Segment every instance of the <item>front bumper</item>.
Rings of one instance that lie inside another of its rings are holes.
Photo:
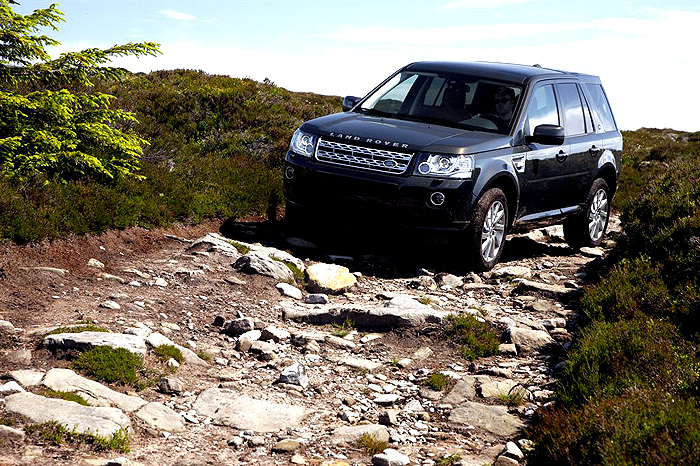
[[[468,227],[474,200],[472,193],[473,180],[454,180],[408,175],[392,175],[323,164],[288,152],[285,163],[284,191],[286,202],[300,209],[339,220],[370,222],[374,224],[395,225],[414,229],[434,231],[461,231]],[[431,195],[437,192],[444,194],[444,204],[437,206],[430,202]],[[288,167],[293,168],[293,177],[288,177]],[[407,171],[412,173],[412,167]]]

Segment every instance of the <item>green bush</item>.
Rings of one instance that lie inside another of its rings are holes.
[[[436,391],[444,391],[450,388],[454,384],[453,380],[449,377],[443,374],[439,373],[431,373],[429,377],[424,381],[424,385]]]
[[[564,465],[614,465],[619,466],[696,464],[700,454],[700,407],[696,399],[688,399],[651,390],[635,390],[618,397],[596,399],[581,407],[570,409],[560,407],[545,410],[530,430],[530,437],[535,443],[535,447],[527,458],[528,464],[553,466]]]
[[[476,319],[473,315],[467,314],[459,314],[457,315],[450,315],[445,321],[445,332],[447,336],[455,342],[460,345],[460,352],[464,358],[471,360],[496,354],[500,343],[499,334],[487,324]]]
[[[659,266],[654,264],[646,257],[629,260],[624,260],[612,268],[603,278],[600,283],[587,290],[581,301],[581,306],[584,313],[591,321],[604,320],[613,321],[621,319],[629,319],[645,315],[662,316],[670,311],[671,301],[668,290],[661,275]]]
[[[631,390],[650,388],[662,389],[679,394],[688,391],[697,381],[700,361],[694,351],[678,335],[674,326],[664,321],[648,319],[612,322],[596,322],[584,330],[569,355],[566,367],[559,380],[556,396],[557,402],[566,407],[578,407],[598,399],[621,396]]]
[[[141,357],[123,348],[113,348],[104,346],[100,346],[85,351],[79,355],[73,363],[74,368],[83,372],[88,376],[98,381],[130,386],[139,389],[144,388],[145,384],[141,379],[139,373],[144,370],[143,361]]]

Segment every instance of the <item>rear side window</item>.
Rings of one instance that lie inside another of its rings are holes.
[[[537,88],[533,94],[530,100],[526,116],[525,127],[525,134],[531,136],[538,125],[544,124],[559,125],[560,123],[557,109],[557,105],[553,87],[552,85],[544,85]]]
[[[584,85],[592,100],[591,105],[598,116],[604,131],[616,131],[617,129],[613,115],[605,94],[601,85],[597,84],[588,83]]]
[[[583,108],[578,90],[576,84],[572,83],[567,83],[563,84],[558,84],[557,86],[561,99],[565,123],[564,127],[566,136],[584,134],[586,131]]]

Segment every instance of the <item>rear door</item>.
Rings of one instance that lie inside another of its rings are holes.
[[[561,207],[566,208],[585,203],[587,194],[596,172],[598,158],[602,153],[602,137],[595,131],[589,106],[578,84],[573,82],[559,82],[556,86],[559,99],[565,132],[565,144],[568,160],[565,166],[566,172],[566,180],[559,190],[562,194]]]

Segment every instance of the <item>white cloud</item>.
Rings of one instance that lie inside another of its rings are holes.
[[[177,20],[182,21],[191,21],[196,20],[196,17],[190,14],[182,12],[175,11],[170,9],[160,10],[161,14],[168,18]]]
[[[499,7],[505,4],[522,3],[528,2],[533,0],[455,0],[437,8],[438,11],[448,11],[460,8],[494,8]]]
[[[695,92],[700,66],[691,45],[700,43],[700,13],[668,11],[643,19],[614,18],[585,23],[559,23],[555,25],[522,25],[521,29],[535,29],[542,32],[574,27],[576,40],[566,39],[575,35],[556,34],[557,41],[528,39],[527,43],[519,39],[525,31],[494,47],[492,37],[479,41],[457,39],[458,34],[465,32],[440,29],[416,31],[385,28],[374,30],[375,39],[364,43],[356,41],[325,40],[329,35],[317,35],[314,50],[302,49],[292,44],[280,44],[274,49],[233,46],[207,47],[191,42],[163,42],[161,56],[140,58],[126,57],[115,60],[115,64],[134,71],[145,71],[180,68],[201,69],[208,73],[252,78],[260,81],[267,77],[280,86],[295,91],[307,91],[330,95],[363,95],[391,73],[405,64],[418,60],[491,61],[532,64],[538,63],[545,67],[590,73],[601,77],[621,129],[636,129],[643,126],[671,128],[690,131],[700,131],[700,93]],[[102,44],[63,44],[66,50],[78,50]],[[411,33],[420,35],[426,42],[417,40],[401,43]],[[480,25],[482,34],[496,34],[498,29]],[[397,33],[405,34],[400,40],[382,42]],[[442,41],[429,40],[439,33]],[[349,38],[348,29],[338,33]]]

